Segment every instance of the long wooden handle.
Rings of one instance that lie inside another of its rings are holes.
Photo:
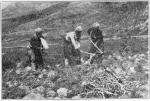
[[[91,55],[96,55],[93,53],[91,53],[80,50],[80,52]]]
[[[98,49],[101,54],[103,54],[102,50],[98,48],[96,44],[95,45],[91,39],[89,39],[92,44]]]

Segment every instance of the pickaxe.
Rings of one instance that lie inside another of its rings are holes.
[[[102,54],[103,54],[103,51],[97,47],[97,46],[90,38],[89,41],[93,44],[95,48],[97,48],[98,51]]]

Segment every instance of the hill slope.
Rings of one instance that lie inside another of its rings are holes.
[[[37,12],[35,10],[28,14],[24,16],[14,18],[5,20],[3,20],[3,31],[4,33],[20,31],[24,30],[27,31],[33,29],[37,27],[55,28],[59,31],[52,32],[55,33],[60,33],[70,31],[77,25],[80,24],[84,27],[85,30],[90,27],[92,23],[96,21],[100,23],[101,24],[101,28],[107,36],[110,36],[119,35],[123,33],[129,32],[129,33],[134,35],[141,34],[147,34],[147,22],[146,22],[148,18],[148,3],[146,2],[124,2],[120,3],[114,2],[115,3],[105,2],[99,2],[101,3],[93,2],[63,2],[52,5],[52,6]],[[142,31],[145,33],[138,33]],[[9,23],[11,23],[11,27],[10,25]]]

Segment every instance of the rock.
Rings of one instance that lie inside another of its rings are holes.
[[[16,71],[16,74],[20,74],[21,72],[20,68],[19,70],[18,68]]]
[[[22,62],[20,62],[16,64],[17,66],[15,67],[20,68],[22,66]]]
[[[123,59],[122,58],[122,57],[118,55],[115,57],[119,60]]]
[[[63,98],[67,96],[68,89],[64,88],[59,88],[57,91],[58,97]]]
[[[131,74],[132,73],[136,73],[136,72],[134,67],[130,67]]]
[[[60,64],[58,64],[54,66],[59,67],[60,67]]]
[[[10,82],[6,82],[6,84],[9,86],[7,87],[12,87],[13,86],[12,82],[8,81]]]
[[[53,100],[55,98],[51,97],[47,97],[48,100]]]
[[[139,64],[140,65],[136,65],[138,66],[133,69],[137,72],[142,72],[143,71],[143,67]]]
[[[128,56],[128,59],[132,59],[132,57],[130,56]]]
[[[42,72],[43,74],[47,74],[47,73],[46,69],[43,69]]]
[[[134,65],[133,62],[129,61],[124,61],[122,64],[123,69],[125,69],[126,70]]]
[[[42,77],[43,79],[43,74],[41,74],[37,77],[41,79]]]
[[[53,99],[60,99],[62,98],[56,97]]]
[[[116,75],[117,74],[121,73],[122,69],[120,68],[116,68],[115,71]]]
[[[43,86],[39,86],[41,87],[37,87],[36,90],[41,93],[43,93],[45,89]]]
[[[13,85],[16,86],[18,85],[18,82],[17,81],[13,81]]]
[[[72,99],[80,99],[81,98],[80,95],[79,95],[72,97]]]
[[[143,54],[139,54],[141,55],[139,56],[144,58],[146,56]]]
[[[45,90],[46,89],[42,86],[40,86],[36,88],[31,90],[31,93],[40,94],[44,94]]]
[[[103,65],[108,65],[109,64],[109,60],[105,59],[103,59],[102,62]]]
[[[25,71],[31,71],[32,69],[33,68],[28,66],[24,68],[27,70]]]
[[[26,93],[29,93],[30,92],[30,88],[29,87],[22,84],[19,86],[17,87],[24,90],[25,90]]]
[[[108,59],[112,59],[112,55],[110,55],[109,54]]]
[[[54,78],[56,76],[56,72],[55,71],[51,71],[46,75],[50,78]]]
[[[51,68],[51,66],[49,65],[47,65],[47,68]]]
[[[52,90],[48,91],[47,92],[47,97],[54,97],[56,94],[56,92]]]
[[[31,93],[27,95],[22,99],[25,100],[45,100],[45,99],[42,95],[33,93]]]
[[[81,83],[81,86],[85,86],[87,83],[88,82],[84,81]]]

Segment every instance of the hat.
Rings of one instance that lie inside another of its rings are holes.
[[[42,29],[41,28],[37,28],[36,27],[35,32],[42,32]]]
[[[97,22],[96,21],[93,25],[93,27],[99,27],[101,25]]]
[[[77,31],[82,31],[83,30],[81,26],[78,26],[74,29]]]

